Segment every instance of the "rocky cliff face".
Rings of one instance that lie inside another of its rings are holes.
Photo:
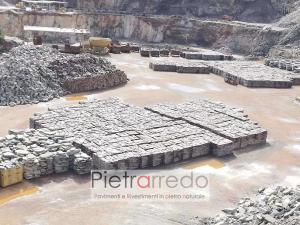
[[[84,4],[84,11],[76,13],[50,13],[4,11],[0,12],[0,27],[7,35],[20,37],[24,37],[24,33],[23,29],[24,25],[55,27],[78,28],[85,28],[90,30],[91,35],[109,37],[115,39],[127,39],[140,41],[144,42],[188,44],[193,44],[213,48],[225,48],[237,53],[259,55],[265,55],[274,46],[279,44],[284,45],[299,43],[299,27],[296,26],[298,19],[294,19],[292,23],[286,24],[291,15],[298,15],[298,10],[286,16],[279,21],[277,25],[290,28],[286,31],[284,28],[268,27],[264,27],[257,24],[252,24],[211,19],[204,19],[198,17],[211,17],[218,18],[225,14],[234,15],[235,19],[256,20],[273,20],[291,9],[282,6],[290,7],[298,1],[294,0],[185,0],[84,0],[78,0],[78,4]],[[98,9],[105,12],[98,12],[90,9]],[[74,3],[75,0],[70,0]]]
[[[134,0],[77,0],[77,6],[82,9],[87,10],[97,10],[114,12],[137,13],[141,13],[159,15],[178,15],[193,16],[201,18],[219,18],[225,15],[229,15],[234,17],[234,19],[239,20],[253,22],[270,22],[291,11],[293,4],[298,0],[208,0]]]
[[[60,14],[30,13],[20,13],[6,12],[0,14],[0,26],[6,33],[12,36],[24,37],[23,26],[27,25],[53,27],[63,27],[90,28],[91,35],[109,37],[119,39],[128,39],[140,41],[162,43],[160,42],[183,44],[194,44],[207,47],[228,47],[234,52],[248,54],[265,54],[269,50],[271,46],[275,45],[285,33],[285,30],[262,29],[261,27],[247,24],[221,21],[214,21],[202,20],[195,18],[189,18],[178,16],[140,16],[113,14]],[[15,21],[16,26],[11,26],[11,21]]]

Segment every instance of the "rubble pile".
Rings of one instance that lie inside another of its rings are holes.
[[[164,71],[171,72],[184,73],[207,74],[211,71],[209,71],[209,67],[201,62],[199,62],[177,59],[168,59],[170,60],[162,59],[155,59],[157,60],[152,60],[149,64],[150,69],[152,69],[155,71]]]
[[[71,169],[75,170],[78,174],[81,174],[89,172],[91,168],[91,159],[92,158],[82,153],[80,149],[74,146],[72,142],[72,138],[66,138],[65,135],[60,132],[55,131],[51,131],[47,129],[41,129],[37,130],[33,129],[29,129],[24,131],[17,131],[11,130],[9,134],[5,137],[0,139],[0,169],[8,169],[13,168],[21,164],[24,166],[24,179],[31,179],[54,173],[58,173],[65,172]]]
[[[0,70],[0,105],[4,106],[8,105],[12,106],[22,104],[29,104],[49,101],[53,99],[69,93],[107,88],[127,82],[127,77],[125,73],[116,69],[111,63],[104,59],[90,54],[71,55],[60,53],[58,50],[42,46],[37,46],[23,45],[13,49],[9,52],[5,53],[0,56],[1,65]]]
[[[235,208],[229,209],[225,209],[222,211],[226,214],[219,215],[214,218],[201,219],[198,224],[201,225],[216,225],[239,224],[243,225],[262,224],[283,225],[281,224],[296,225],[300,224],[300,185],[295,188],[290,188],[278,186],[277,187],[261,188],[256,196],[252,198],[247,197],[242,199]]]
[[[292,71],[296,73],[300,73],[300,60],[287,60],[277,59],[279,60],[273,59],[269,59],[265,60],[265,65],[272,67],[276,67],[285,70]]]
[[[7,52],[9,51],[13,48],[21,45],[25,42],[20,39],[16,37],[14,37],[4,36],[4,38],[2,42],[0,39],[0,54],[5,53],[3,52]],[[0,35],[1,37],[1,33]]]
[[[292,72],[287,71],[283,71],[276,68],[272,68],[256,62],[250,61],[210,61],[204,63],[209,65],[212,73],[222,76],[226,82],[230,81],[229,83],[242,85],[248,87],[259,88],[257,87],[274,88],[289,88],[295,85],[300,85],[300,75]]]

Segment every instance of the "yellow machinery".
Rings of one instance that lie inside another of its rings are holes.
[[[0,172],[0,185],[1,187],[5,187],[9,186],[13,184],[19,183],[23,181],[23,166],[17,166],[17,167],[9,169],[1,169]]]
[[[90,37],[88,41],[85,41],[81,43],[82,47],[84,52],[88,52],[94,54],[100,55],[104,55],[108,53],[110,48],[112,44],[112,40],[108,38],[96,37]]]
[[[25,10],[25,7],[23,2],[19,2],[17,3],[16,4],[16,8],[20,9]]]
[[[109,48],[112,42],[112,40],[108,38],[94,37],[90,37],[89,39],[89,43],[92,49],[93,48],[97,47],[104,48],[106,47]]]

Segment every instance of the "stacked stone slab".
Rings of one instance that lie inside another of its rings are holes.
[[[231,55],[227,55],[217,52],[209,50],[205,50],[200,52],[196,52],[182,51],[180,54],[180,56],[187,59],[199,60],[203,60],[207,61],[212,60],[216,61],[221,60],[233,60],[233,56]]]
[[[226,154],[234,149],[233,142],[209,131],[192,125],[184,121],[175,119],[171,119],[141,108],[128,105],[114,99],[109,100],[82,104],[71,107],[52,110],[45,114],[41,114],[32,119],[31,125],[37,128],[46,128],[52,130],[60,130],[71,136],[78,137],[78,140],[74,139],[74,144],[84,152],[93,157],[94,166],[98,168],[113,169],[113,168],[124,169],[133,169],[159,166],[197,157],[211,153],[223,152]]]
[[[242,85],[248,87],[259,88],[257,87],[272,88],[289,88],[293,85],[299,84],[300,75],[291,72],[285,71],[280,70],[275,68],[271,68],[262,64],[256,62],[250,61],[212,61],[210,62],[205,62],[205,64],[209,65],[212,73],[214,73],[223,77],[225,81],[230,80],[234,83]]]
[[[238,149],[257,144],[264,144],[266,141],[267,131],[258,126],[255,122],[249,120],[249,119],[240,109],[232,108],[220,103],[216,103],[205,100],[197,100],[177,105],[173,104],[160,104],[149,107],[147,109],[173,119],[183,120],[189,123],[207,130],[233,141],[234,145],[234,149]],[[217,155],[222,155],[233,151],[228,149],[228,152],[224,153],[223,151],[214,153]]]
[[[222,156],[230,153],[235,149],[241,148],[252,144],[265,143],[267,132],[248,120],[246,116],[236,109],[233,109],[220,104],[203,101],[187,103],[188,106],[193,107],[194,113],[199,115],[193,118],[191,114],[186,114],[186,118],[176,117],[170,112],[165,114],[153,107],[144,109],[128,105],[115,99],[109,99],[109,100],[87,103],[66,108],[61,108],[49,111],[48,113],[36,115],[31,121],[31,125],[36,128],[46,128],[52,130],[60,130],[67,134],[77,137],[74,141],[75,146],[79,148],[85,153],[93,157],[94,166],[98,168],[114,168],[123,169],[128,168],[132,169],[159,166],[212,153],[217,156]],[[160,110],[171,109],[169,105],[158,107]],[[214,108],[218,111],[209,112]]]
[[[149,48],[142,47],[140,50],[140,55],[143,57],[159,57],[160,55],[160,51],[159,49]]]
[[[300,60],[296,60],[280,59],[269,59],[265,60],[265,65],[272,67],[276,67],[285,70],[292,71],[296,73],[300,73]]]
[[[186,60],[176,59],[178,60],[172,59],[166,60],[156,59],[158,60],[153,60],[149,63],[149,67],[155,71],[178,72],[176,73],[188,73],[203,74],[207,74],[210,72],[209,67],[201,62],[193,62]]]
[[[231,154],[233,150],[256,144],[265,143],[267,132],[251,121],[247,117],[241,110],[205,100],[198,100],[179,105],[165,104],[144,108],[129,105],[115,98],[83,103],[72,106],[50,109],[45,113],[36,114],[30,121],[31,129],[23,131],[11,131],[9,135],[0,139],[0,168],[9,168],[20,165],[24,165],[24,178],[30,179],[54,173],[61,173],[72,169],[79,174],[88,173],[92,167],[102,169],[134,169],[161,166],[210,154],[221,156]]]

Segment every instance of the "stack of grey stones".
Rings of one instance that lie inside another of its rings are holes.
[[[208,66],[199,61],[191,61],[182,59],[178,59],[172,58],[174,59],[156,59],[151,60],[149,64],[149,68],[155,71],[175,72],[180,73],[185,73],[204,74],[208,74],[210,71]]]
[[[55,173],[60,173],[68,171],[72,169],[79,174],[88,173],[91,169],[91,157],[85,154],[78,148],[73,145],[72,139],[66,137],[61,133],[44,129],[35,130],[33,129],[29,129],[24,131],[17,131],[11,130],[10,134],[0,140],[0,169],[6,169],[13,168],[22,164],[24,168],[24,179],[31,179]]]
[[[151,48],[143,47],[140,49],[140,55],[143,57],[159,57],[160,55],[160,50],[155,48]]]
[[[127,77],[125,73],[116,69],[112,64],[105,59],[89,54],[74,55],[61,53],[58,50],[43,46],[22,45],[13,49],[7,53],[3,53],[0,57],[1,66],[0,69],[0,105],[4,106],[8,105],[12,106],[22,104],[29,104],[41,102],[46,102],[69,93],[107,88],[122,84],[127,82]]]
[[[217,52],[210,50],[204,50],[200,52],[182,51],[180,54],[180,55],[182,58],[198,60],[204,60],[206,61],[211,60],[215,61],[222,60],[232,60],[234,59],[232,55],[227,55]]]
[[[292,72],[287,71],[283,71],[279,69],[266,66],[257,62],[249,61],[209,61],[204,63],[209,66],[212,73],[219,75],[223,77],[225,81],[230,79],[230,81],[235,80],[233,83],[239,84],[248,87],[259,88],[257,87],[274,88],[289,88],[293,85],[300,85],[300,75]]]
[[[240,201],[235,208],[229,209],[225,209],[222,211],[226,214],[216,216],[215,218],[200,219],[197,224],[202,225],[259,225],[284,225],[282,224],[291,225],[300,225],[300,185],[295,188],[290,188],[278,186],[277,187],[261,188],[256,196],[252,198],[245,198]]]
[[[225,151],[225,148],[220,151],[217,150],[213,153],[218,156],[229,154],[235,149],[239,149],[244,148],[250,145],[262,144],[266,142],[267,135],[267,131],[259,126],[254,122],[250,120],[246,114],[240,109],[230,107],[218,102],[213,102],[201,99],[183,103],[181,104],[159,104],[146,108],[152,111],[168,117],[179,120],[180,119],[194,125],[205,129],[232,141],[232,146]]]
[[[37,113],[30,121],[31,129],[23,131],[10,131],[10,135],[0,139],[0,169],[10,168],[20,165],[24,165],[24,178],[30,179],[54,173],[60,173],[73,170],[80,174],[88,173],[92,168],[105,169],[131,169],[146,168],[166,165],[210,154],[217,156],[222,156],[230,154],[235,150],[251,145],[262,144],[266,142],[267,132],[249,119],[241,109],[230,107],[220,103],[200,99],[176,105],[170,103],[151,106],[144,108],[129,105],[116,98],[88,102],[84,102],[72,106],[50,109],[45,113]]]
[[[272,67],[276,67],[285,70],[292,71],[296,73],[300,73],[300,60],[296,60],[280,59],[269,59],[265,60],[265,65]]]
[[[176,108],[171,104],[152,106],[145,109],[123,103],[118,99],[113,98],[105,100],[82,103],[75,106],[52,109],[46,113],[37,114],[31,120],[31,127],[37,129],[46,129],[63,132],[68,137],[74,137],[74,145],[93,158],[93,167],[104,169],[133,169],[159,166],[210,154],[221,156],[231,154],[233,150],[245,147],[249,145],[262,144],[266,142],[267,132],[249,119],[239,110],[225,105],[204,100],[199,100],[176,106]]]

